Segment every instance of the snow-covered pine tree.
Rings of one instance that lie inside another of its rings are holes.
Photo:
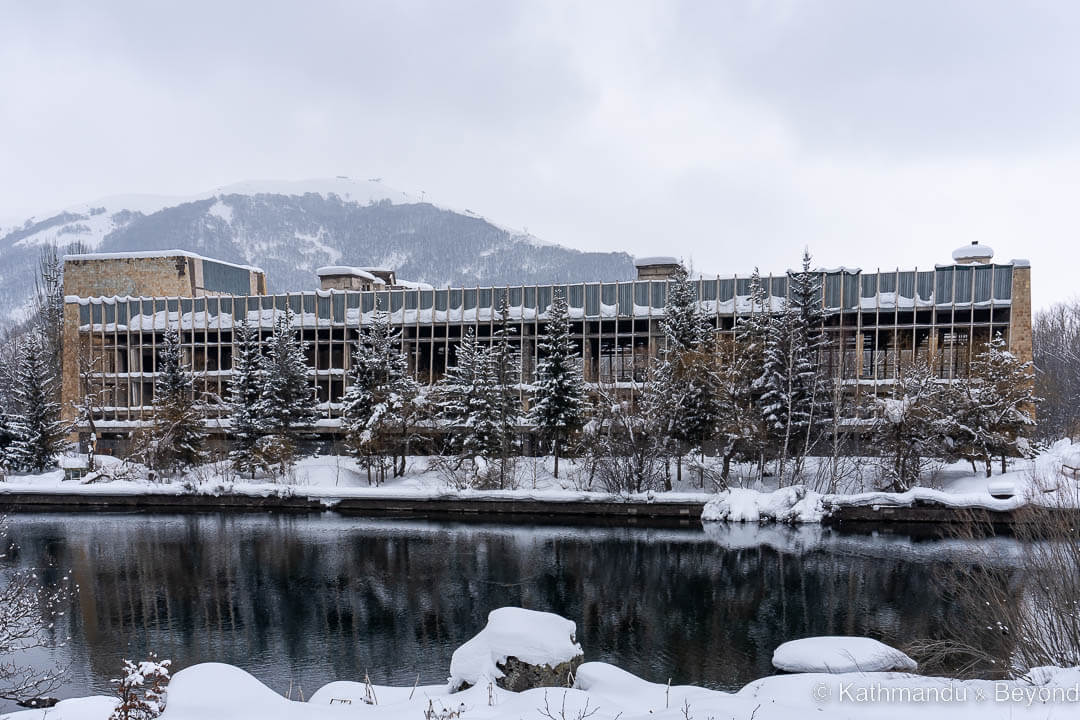
[[[56,400],[56,387],[57,379],[54,374],[46,341],[38,331],[29,333],[19,352],[18,363],[14,370],[14,386],[12,390],[15,413],[12,418],[12,427],[15,437],[9,448],[9,456],[13,466],[29,472],[40,473],[55,467],[57,457],[62,453],[65,446],[64,438],[66,431],[60,416],[60,405]]]
[[[814,356],[815,365],[818,361],[818,354],[825,348],[826,342],[823,330],[824,316],[821,274],[812,269],[812,257],[808,249],[804,249],[801,270],[788,273],[788,293],[791,305],[798,311],[807,340],[807,348]]]
[[[714,432],[718,413],[716,389],[713,368],[715,354],[713,329],[700,312],[695,290],[684,267],[680,265],[674,272],[668,284],[668,297],[660,327],[665,339],[658,360],[654,365],[643,403],[649,418],[657,425],[659,433],[675,456],[677,479],[681,482],[682,456],[686,448],[697,446],[704,457],[704,443]],[[704,483],[703,468],[700,482]],[[665,488],[671,489],[669,479]]]
[[[369,486],[373,480],[373,466],[377,460],[375,437],[369,425],[377,405],[376,392],[380,379],[381,351],[377,334],[371,324],[361,327],[357,345],[352,355],[347,378],[347,387],[342,400],[342,426],[346,445],[353,454],[362,460],[367,470]],[[376,482],[379,474],[375,474]]]
[[[815,429],[826,421],[831,412],[831,379],[822,371],[824,356],[829,341],[824,331],[823,287],[820,272],[812,270],[812,257],[808,249],[804,248],[801,270],[788,273],[789,295],[790,304],[798,311],[799,329],[805,338],[805,352],[813,372],[805,374],[799,388],[802,399],[808,409],[807,427],[801,431],[802,445],[799,449],[798,462],[809,453],[816,434]]]
[[[229,456],[234,468],[241,473],[249,473],[253,478],[262,461],[259,455],[259,442],[264,433],[264,426],[258,407],[263,385],[262,361],[259,345],[259,328],[250,324],[245,320],[234,328],[232,360],[228,402],[231,422],[231,446]]]
[[[464,432],[470,412],[470,400],[476,386],[482,352],[478,344],[474,328],[467,327],[455,349],[455,363],[447,366],[444,374],[435,387],[434,394],[434,404],[437,416],[447,429],[446,438],[446,452],[460,456],[464,449]]]
[[[673,272],[668,283],[668,297],[660,324],[665,340],[665,348],[668,353],[674,352],[697,351],[712,337],[712,328],[701,314],[694,285],[689,279],[688,271],[681,263]]]
[[[401,351],[401,333],[392,327],[388,313],[377,310],[371,324],[363,326],[349,373],[349,385],[343,399],[343,427],[348,445],[357,456],[366,460],[370,482],[372,468],[377,470],[377,481],[381,482],[386,470],[384,460],[389,453],[391,469],[395,477],[404,473],[409,437],[418,414],[419,385],[409,373],[407,359]]]
[[[770,444],[776,448],[778,459],[778,482],[782,486],[786,480],[787,464],[794,451],[801,450],[800,435],[810,427],[812,410],[803,391],[808,378],[815,371],[809,360],[798,312],[789,307],[775,316],[769,326],[769,334],[765,344],[763,373],[756,384],[761,389],[760,404],[771,437]]]
[[[280,473],[284,474],[294,461],[303,429],[312,425],[318,417],[316,392],[309,379],[310,369],[306,362],[303,344],[296,336],[292,327],[293,316],[290,309],[278,315],[262,361],[263,384],[256,408],[266,434],[260,439],[260,454],[278,465]]]
[[[770,445],[771,433],[762,397],[766,389],[765,376],[765,350],[770,336],[773,317],[770,297],[763,284],[759,270],[755,267],[749,282],[749,313],[738,316],[735,328],[732,362],[741,361],[746,365],[741,371],[748,379],[746,391],[749,395],[752,422],[745,424],[745,434],[741,440],[746,448],[747,457],[756,461],[759,475],[763,474],[765,462],[772,449]],[[727,424],[727,420],[722,418],[721,423]]]
[[[543,334],[538,342],[539,358],[534,398],[528,417],[543,440],[552,444],[554,459],[554,477],[558,479],[561,450],[568,439],[584,425],[586,399],[581,370],[581,358],[575,351],[571,338],[567,304],[562,292],[555,291]]]
[[[1032,362],[1023,362],[1010,352],[1002,335],[998,332],[971,363],[967,409],[968,426],[973,446],[984,462],[988,478],[992,473],[992,458],[1000,458],[1003,474],[1007,469],[1006,458],[1010,455],[1028,456],[1031,451],[1029,442],[1035,423],[1033,416],[1038,399],[1034,394],[1034,371]]]
[[[820,370],[820,357],[826,339],[821,330],[820,281],[810,267],[810,254],[804,252],[802,271],[789,273],[789,300],[785,301],[783,309],[770,317],[764,349],[762,374],[754,384],[760,391],[759,402],[771,435],[770,442],[778,457],[778,482],[782,485],[787,478],[788,461],[793,459],[797,474],[815,436],[814,428],[827,419],[830,396],[827,383]]]
[[[925,361],[905,365],[892,386],[891,396],[874,400],[881,416],[873,435],[873,441],[883,460],[882,475],[891,490],[904,492],[917,483],[927,458],[937,456],[941,451],[941,429],[940,422],[943,391],[932,368]]]
[[[15,429],[12,419],[4,408],[0,408],[0,476],[4,475],[2,471],[10,465],[10,452],[12,445],[17,438]]]
[[[201,461],[205,441],[202,417],[196,404],[193,377],[185,365],[179,335],[175,328],[170,327],[164,334],[156,369],[154,388],[154,417],[148,456],[152,468],[174,474]]]
[[[498,458],[504,443],[504,435],[502,431],[500,401],[502,393],[498,386],[493,347],[481,345],[477,340],[474,328],[468,327],[457,347],[455,364],[449,367],[435,389],[435,401],[438,417],[445,427],[447,434],[446,451],[457,456],[460,464],[468,462],[473,472],[478,472],[480,458],[490,461]]]
[[[490,353],[492,380],[492,397],[498,424],[495,430],[497,451],[492,459],[498,463],[499,489],[505,488],[513,475],[513,461],[517,448],[517,428],[521,412],[520,377],[521,356],[519,346],[511,340],[517,330],[509,326],[509,302],[508,293],[504,293],[499,302],[496,312],[497,325],[493,335]]]

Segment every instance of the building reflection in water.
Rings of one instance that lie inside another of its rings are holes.
[[[917,544],[905,538],[844,538],[818,528],[797,529],[744,527],[719,531],[565,528],[350,519],[329,513],[321,515],[207,514],[173,515],[13,515],[11,537],[23,547],[14,563],[70,569],[79,586],[64,629],[73,639],[61,652],[75,664],[67,696],[107,691],[123,657],[143,657],[149,650],[173,659],[176,668],[207,660],[240,665],[277,690],[299,684],[307,694],[333,679],[360,679],[366,671],[376,683],[440,682],[447,677],[451,652],[482,627],[489,610],[506,604],[551,611],[576,620],[587,659],[609,661],[650,680],[733,688],[771,672],[770,655],[778,644],[803,635],[866,634],[900,646],[911,639],[939,637],[946,623],[959,621],[934,588],[934,568],[950,560],[942,543]]]

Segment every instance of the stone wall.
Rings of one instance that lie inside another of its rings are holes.
[[[356,275],[333,275],[320,277],[320,285],[322,290],[361,291],[365,291],[374,289],[371,281]]]
[[[1016,357],[1025,362],[1033,360],[1031,285],[1031,268],[1027,266],[1016,266],[1013,270],[1011,311],[1010,309],[1009,349]]]
[[[64,261],[64,294],[82,297],[113,296],[128,296],[189,297],[194,294],[194,259],[181,256],[167,257],[140,257],[77,259]]]
[[[204,289],[202,258],[180,255],[168,255],[156,257],[130,257],[69,259],[64,262],[64,294],[82,297],[117,296],[152,297],[190,297],[222,294]],[[265,275],[252,269],[249,273],[248,293],[255,295],[266,291]]]

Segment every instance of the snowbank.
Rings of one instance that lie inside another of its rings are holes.
[[[749,718],[771,720],[811,717],[823,720],[878,719],[896,720],[917,715],[924,720],[1048,720],[1075,716],[1080,701],[1075,697],[1080,683],[1080,669],[1038,668],[1020,681],[961,680],[884,672],[837,674],[809,673],[763,677],[733,694],[694,686],[669,686],[650,682],[606,663],[592,662],[580,666],[573,689],[545,688],[516,693],[480,685],[451,695],[447,686],[399,687],[369,686],[374,702],[365,701],[368,686],[359,682],[334,682],[317,691],[307,703],[285,699],[239,668],[217,664],[196,665],[176,673],[169,688],[168,705],[161,720],[312,720],[425,718],[460,718],[464,720],[534,720],[587,717],[597,720],[683,720],[687,718]],[[1,717],[12,720],[107,720],[116,701],[97,697],[64,701],[51,710],[22,711]]]
[[[706,503],[702,517],[703,522],[750,522],[771,521],[791,523],[818,523],[835,508],[844,506],[909,507],[917,505],[935,505],[957,508],[972,508],[1003,512],[1012,511],[1030,504],[1046,507],[1080,507],[1080,484],[1062,474],[1062,467],[1072,462],[1080,463],[1080,446],[1065,438],[1055,443],[1033,460],[1015,460],[1009,472],[986,478],[981,470],[973,475],[965,463],[956,463],[942,471],[944,489],[917,487],[902,493],[874,491],[845,494],[821,494],[800,485],[770,490],[735,488],[719,493]]]
[[[65,481],[61,469],[38,475],[10,475],[0,485],[0,495],[11,493],[53,495],[199,495],[262,498],[278,496],[308,499],[330,509],[343,499],[366,498],[414,500],[441,499],[540,501],[550,503],[617,502],[657,504],[701,504],[704,508],[702,521],[818,523],[836,506],[904,507],[925,504],[1003,511],[1014,510],[1026,504],[1060,507],[1080,507],[1080,482],[1061,473],[1063,465],[1080,464],[1080,445],[1063,439],[1030,460],[1012,460],[1009,472],[986,478],[981,471],[973,474],[968,463],[958,462],[939,470],[935,480],[943,489],[919,487],[903,493],[862,491],[874,481],[870,472],[845,494],[822,494],[806,486],[735,488],[717,493],[700,491],[695,473],[685,473],[684,482],[671,492],[609,493],[589,484],[587,471],[578,461],[563,459],[561,478],[553,477],[553,458],[521,458],[516,464],[512,489],[496,490],[462,489],[454,486],[432,457],[409,456],[406,475],[379,486],[369,485],[366,471],[352,457],[338,456],[307,457],[299,461],[289,477],[278,482],[240,478],[222,466],[206,465],[192,470],[184,479],[169,483],[147,483],[144,467],[120,465],[116,459],[99,455],[98,461],[116,480],[98,476],[93,482]],[[803,477],[822,476],[819,458],[808,459]],[[1011,498],[994,498],[1009,486],[1015,491]],[[876,462],[872,457],[860,460],[870,467]],[[83,460],[63,459],[66,464]]]
[[[118,702],[116,698],[105,696],[91,696],[87,697],[62,700],[53,707],[48,709],[38,709],[19,711],[9,714],[0,714],[0,720],[105,720],[109,718]]]
[[[773,653],[772,664],[776,669],[792,673],[826,673],[837,674],[859,672],[887,672],[892,671],[913,673],[917,671],[917,663],[904,653],[874,639],[863,637],[825,636],[806,638],[790,641],[780,645]]]
[[[555,614],[512,607],[505,607],[490,611],[487,624],[483,630],[456,650],[451,659],[449,684],[452,689],[465,685],[474,686],[503,678],[505,673],[498,666],[506,664],[508,656],[528,664],[553,668],[583,655],[582,647],[575,641],[576,623]]]
[[[297,714],[293,703],[272,690],[248,673],[231,665],[216,663],[205,663],[195,665],[175,673],[169,684],[166,709],[160,717],[164,720],[205,720],[211,718],[228,718],[238,720],[283,717],[316,717],[316,714]]]
[[[705,505],[702,516],[702,522],[758,522],[764,520],[793,523],[819,523],[824,516],[823,496],[802,486],[790,486],[770,492],[739,488],[733,488],[721,493]]]

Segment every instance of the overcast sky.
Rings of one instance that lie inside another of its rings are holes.
[[[913,1],[579,2],[248,2],[57,2],[0,4],[0,218],[14,219],[117,193],[189,194],[240,180],[346,176],[381,177],[392,187],[477,212],[550,241],[580,248],[677,255],[708,272],[778,271],[794,265],[806,244],[821,265],[929,267],[972,239],[993,246],[1000,260],[1031,258],[1036,306],[1080,294],[1080,2]]]

